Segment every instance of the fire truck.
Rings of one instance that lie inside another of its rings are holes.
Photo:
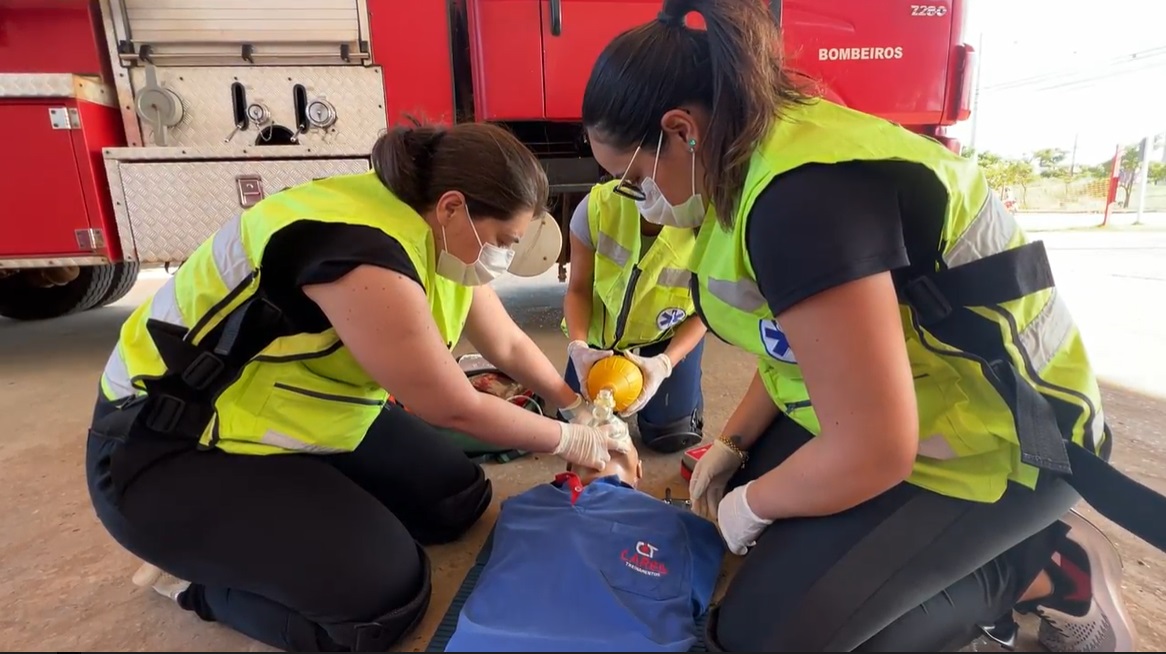
[[[506,125],[542,159],[554,192],[552,212],[563,235],[573,205],[601,176],[579,125],[582,94],[592,63],[609,40],[628,27],[656,18],[662,0],[0,0],[0,118],[8,127],[0,151],[0,316],[23,320],[47,319],[106,305],[126,296],[142,268],[178,265],[220,225],[268,195],[315,178],[369,170],[368,148],[383,129],[410,117],[436,122],[490,121]],[[944,129],[968,117],[975,52],[962,40],[966,0],[755,0],[768,3],[783,32],[788,63],[815,80],[825,98],[883,117],[956,147]],[[561,282],[569,249],[562,248],[558,260]]]

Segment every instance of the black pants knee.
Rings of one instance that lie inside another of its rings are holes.
[[[124,443],[90,435],[87,459],[88,484],[97,515],[114,538],[130,552],[193,584],[179,603],[206,620],[218,621],[266,644],[289,651],[384,651],[416,624],[427,608],[430,592],[428,562],[418,543],[453,539],[475,522],[489,504],[492,491],[481,469],[433,427],[395,407],[384,412],[354,453],[327,456],[290,454],[254,456],[191,449],[189,445],[138,438],[131,434]],[[97,419],[112,409],[99,403]]]
[[[1043,477],[1035,491],[1013,484],[998,502],[986,504],[948,498],[904,483],[852,509],[827,517],[782,520],[767,528],[745,560],[710,620],[710,644],[727,651],[775,652],[838,651],[955,651],[971,642],[979,633],[978,625],[992,623],[1008,612],[1051,557],[1063,528],[1058,521],[1080,498],[1063,480]],[[771,470],[809,440],[810,434],[790,419],[780,416],[754,446],[748,463],[728,485],[732,489]]]

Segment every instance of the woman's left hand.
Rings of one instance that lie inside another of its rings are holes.
[[[672,360],[664,353],[648,358],[644,358],[629,352],[623,355],[637,365],[640,369],[644,378],[642,389],[638,397],[620,415],[626,418],[638,412],[652,399],[664,380],[671,375],[673,368]]]
[[[717,514],[718,526],[729,550],[735,555],[744,555],[755,543],[762,533],[773,521],[761,518],[750,507],[747,497],[747,491],[755,482],[751,481],[727,494],[720,503]]]

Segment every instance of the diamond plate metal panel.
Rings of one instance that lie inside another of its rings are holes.
[[[103,83],[99,78],[74,75],[67,73],[58,74],[4,73],[0,75],[0,97],[31,98],[75,98],[107,106],[113,106],[115,95],[113,88]]]
[[[111,262],[107,257],[96,256],[98,257],[69,257],[34,259],[0,259],[0,269],[14,269],[47,268],[69,266],[105,265]]]
[[[181,147],[222,146],[229,136],[231,145],[254,144],[258,134],[256,126],[235,134],[231,92],[231,85],[237,81],[244,85],[248,104],[257,102],[266,106],[271,115],[271,122],[296,131],[293,87],[300,83],[306,88],[309,103],[314,99],[325,99],[336,109],[337,121],[327,129],[311,128],[299,137],[299,144],[354,149],[367,152],[377,137],[387,126],[384,105],[385,100],[381,68],[376,66],[299,66],[289,67],[264,66],[260,67],[181,67],[156,69],[158,83],[176,93],[182,101],[184,113],[181,123],[167,131],[168,145]],[[129,71],[132,85],[137,94],[145,84],[145,69],[136,68]],[[140,128],[147,143],[157,145],[148,122],[140,121]]]
[[[369,147],[353,148],[340,148],[325,146],[243,146],[226,144],[217,146],[195,147],[131,147],[105,148],[102,155],[107,159],[114,159],[124,161],[218,160],[247,159],[278,159],[367,158],[369,154]]]
[[[124,163],[107,159],[107,166],[116,167],[121,188],[114,195],[124,247],[127,236],[133,241],[125,253],[136,253],[136,258],[144,263],[182,262],[222,224],[242,211],[236,177],[244,175],[261,177],[266,195],[316,178],[363,172],[369,169],[368,158],[360,159],[319,159],[286,161],[242,160],[238,161]]]

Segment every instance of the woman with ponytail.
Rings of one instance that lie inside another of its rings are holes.
[[[517,243],[547,202],[548,182],[537,158],[507,131],[484,123],[448,127],[397,127],[381,137],[372,149],[372,171],[311,181],[270,196],[224,224],[125,324],[104,373],[88,443],[87,469],[90,492],[98,517],[117,541],[147,563],[134,581],[149,586],[205,620],[222,623],[279,650],[386,652],[422,618],[430,599],[430,567],[422,545],[456,540],[485,512],[492,498],[490,480],[438,427],[460,431],[490,444],[558,455],[573,465],[603,469],[612,451],[627,449],[626,426],[594,427],[542,417],[473,388],[449,351],[463,336],[494,364],[581,423],[590,413],[539,349],[508,315],[488,283],[506,273]],[[389,392],[411,410],[387,402]]]
[[[1160,497],[1122,477],[1105,463],[1112,445],[1095,378],[1070,312],[1054,287],[1042,244],[1029,241],[973,164],[933,141],[878,118],[811,96],[781,59],[777,26],[763,0],[666,0],[657,19],[616,36],[598,57],[585,90],[581,117],[595,158],[618,182],[612,191],[636,202],[644,218],[672,226],[699,227],[692,256],[694,306],[712,334],[758,357],[757,369],[740,403],[693,473],[689,492],[696,510],[716,522],[731,550],[747,557],[709,621],[709,647],[730,651],[955,651],[984,633],[1008,644],[1015,635],[1014,610],[1041,617],[1040,642],[1053,651],[1132,651],[1135,633],[1121,601],[1116,552],[1099,531],[1070,510],[1081,497],[1160,547],[1166,543]],[[699,13],[707,28],[687,27],[689,13]]]

